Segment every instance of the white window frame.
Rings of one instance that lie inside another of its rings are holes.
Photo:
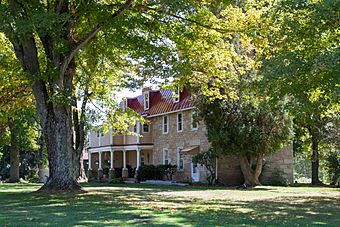
[[[142,124],[142,133],[149,133],[150,131],[150,125],[148,124]],[[148,127],[148,131],[145,131],[144,129],[144,125],[147,125]]]
[[[178,113],[176,117],[177,121],[177,132],[182,132],[183,130],[184,122],[183,117],[184,119],[182,111],[181,113]],[[181,115],[181,128],[179,131],[179,115]]]
[[[198,113],[196,111],[192,111],[191,114],[191,130],[194,131],[198,130],[198,123],[196,120],[196,127],[193,127],[194,121],[194,115]]]
[[[144,110],[149,110],[150,104],[150,102],[149,91],[148,91],[144,93]]]
[[[163,148],[163,165],[166,165],[166,163],[165,161],[167,160],[167,161],[168,163],[167,164],[171,164],[170,163],[169,153],[169,149],[167,148]],[[167,159],[166,159],[165,160],[166,156],[166,152],[167,154]]]
[[[178,147],[177,150],[177,167],[178,171],[184,171],[184,158],[183,147]],[[181,169],[180,167],[180,153],[182,153],[182,159],[183,165]]]
[[[168,115],[164,115],[162,119],[162,130],[163,134],[168,134],[169,132],[169,116]],[[166,129],[167,129],[165,132],[165,126],[164,121],[165,117],[167,120],[167,121],[166,127],[167,125]]]

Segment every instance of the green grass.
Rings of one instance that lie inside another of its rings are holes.
[[[169,186],[133,185],[84,184],[85,193],[59,193],[51,194],[34,192],[41,186],[37,184],[0,184],[0,226],[146,226],[307,226],[311,225],[330,226],[340,226],[340,190],[331,188],[279,187],[261,187],[250,190],[240,190],[228,188],[182,187]]]

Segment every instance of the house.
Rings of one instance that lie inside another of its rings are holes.
[[[148,120],[149,124],[141,125],[138,121],[135,126],[129,129],[142,136],[126,135],[113,135],[111,131],[105,134],[93,132],[89,133],[88,162],[88,167],[90,175],[94,178],[120,176],[124,178],[130,178],[135,176],[135,170],[142,165],[149,165],[170,164],[177,165],[178,170],[174,178],[178,181],[206,181],[206,176],[207,172],[204,166],[194,165],[191,160],[192,156],[200,152],[209,150],[209,143],[206,135],[207,131],[206,126],[201,122],[193,121],[196,113],[188,90],[184,88],[182,92],[178,90],[175,96],[171,90],[153,90],[149,88],[144,88],[141,95],[134,98],[128,98],[124,104],[124,108],[129,107]],[[287,147],[266,158],[263,181],[269,180],[273,172],[280,171],[289,182],[293,182],[293,156],[291,147]],[[225,156],[216,160],[217,178],[228,185],[236,185],[243,183],[243,177],[240,168],[238,158],[231,156]]]

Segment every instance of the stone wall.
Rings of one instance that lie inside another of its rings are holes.
[[[168,114],[169,129],[167,134],[163,134],[163,116],[159,116],[148,119],[151,123],[153,138],[154,147],[153,151],[153,155],[154,165],[163,164],[163,148],[167,148],[169,151],[169,159],[170,163],[174,165],[178,165],[178,148],[186,148],[197,145],[200,147],[200,151],[207,151],[209,148],[209,143],[207,139],[206,132],[206,128],[203,124],[199,124],[197,130],[192,130],[191,125],[191,118],[192,110],[186,110],[186,111],[179,112],[183,114],[183,132],[177,132],[177,113]],[[191,181],[191,160],[192,154],[184,154],[184,171],[178,171],[175,177],[176,180],[180,180]],[[200,167],[201,175],[205,180],[205,168]]]
[[[265,160],[265,164],[263,172],[261,179],[263,184],[269,184],[271,180],[273,175],[277,174],[277,173],[282,176],[286,179],[288,183],[293,183],[293,168],[294,164],[293,149],[292,145],[291,145],[281,149],[275,153],[266,157]]]
[[[293,183],[293,153],[292,146],[287,146],[268,156],[264,158],[264,168],[260,178],[263,184],[270,184],[273,178],[273,174],[277,174],[277,173],[286,179],[288,183]],[[239,185],[243,183],[243,177],[240,166],[238,158],[235,156],[225,156],[218,159],[218,177],[224,184],[229,185]]]

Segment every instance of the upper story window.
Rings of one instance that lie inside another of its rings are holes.
[[[180,171],[183,171],[184,169],[184,159],[183,148],[178,148],[178,164],[177,162],[178,166],[178,170]]]
[[[169,120],[167,115],[165,116],[163,116],[163,134],[167,134],[169,129]]]
[[[149,133],[149,124],[143,124],[142,131],[144,133]]]
[[[103,137],[104,135],[104,133],[97,132],[97,137]]]
[[[138,122],[136,122],[136,123],[133,127],[133,132],[136,133],[137,133],[137,126]]]
[[[182,113],[178,113],[177,116],[177,131],[179,132],[183,131],[183,114]]]
[[[150,105],[149,95],[149,91],[148,91],[144,93],[144,110],[148,110]]]
[[[191,115],[191,129],[193,130],[197,130],[198,128],[197,116],[198,116],[196,111],[193,111]]]
[[[164,165],[168,165],[170,163],[169,160],[169,150],[167,148],[163,148],[163,163]]]

